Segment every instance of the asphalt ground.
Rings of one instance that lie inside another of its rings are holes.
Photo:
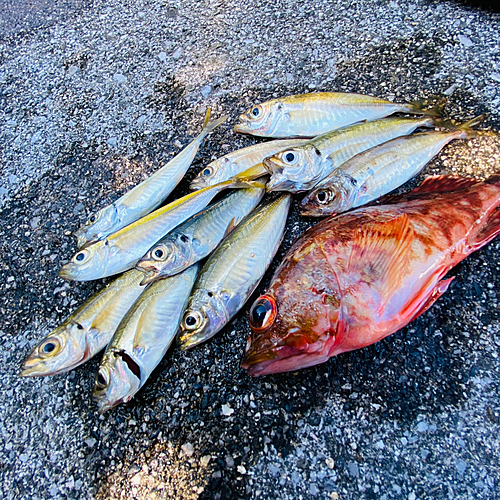
[[[68,374],[42,379],[19,379],[19,366],[31,347],[107,281],[68,284],[57,277],[58,268],[75,252],[74,232],[90,211],[108,204],[171,158],[199,132],[208,105],[216,116],[229,112],[232,122],[253,103],[286,94],[323,90],[359,92],[404,102],[442,94],[448,96],[447,115],[461,121],[486,112],[483,129],[500,130],[500,18],[487,4],[416,1],[156,1],[1,2],[0,8],[0,237],[1,247],[0,313],[0,357],[2,364],[0,399],[0,497],[8,499],[164,499],[276,498],[281,499],[500,499],[499,384],[500,319],[499,304],[500,239],[495,240],[452,270],[456,278],[447,293],[425,314],[399,332],[374,345],[300,372],[251,379],[238,367],[248,331],[248,305],[228,327],[204,345],[184,353],[173,347],[141,392],[131,402],[100,416],[90,397],[99,360],[94,360]],[[447,173],[482,178],[500,169],[500,141],[493,135],[449,144],[421,175],[402,189],[417,186],[428,174]],[[227,123],[212,133],[170,200],[188,192],[188,181],[211,159],[259,140],[234,134]],[[296,197],[283,245],[255,295],[266,288],[274,269],[294,239],[315,221],[299,217]]]

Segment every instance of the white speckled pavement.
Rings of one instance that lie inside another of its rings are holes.
[[[452,271],[457,277],[447,293],[423,316],[385,341],[300,372],[251,380],[238,366],[248,331],[247,308],[222,333],[200,348],[182,353],[173,347],[146,386],[130,403],[99,416],[90,397],[97,365],[96,359],[69,374],[43,379],[19,379],[18,368],[32,345],[105,283],[66,283],[56,277],[60,266],[76,250],[72,233],[95,207],[102,207],[158,168],[198,133],[208,105],[216,117],[228,112],[234,120],[254,102],[285,94],[322,90],[361,92],[404,102],[434,95],[448,95],[448,115],[461,121],[486,112],[485,128],[500,131],[500,14],[454,2],[362,0],[357,1],[113,0],[26,3],[7,0],[0,5],[0,309],[2,320],[0,327],[0,497],[7,499],[240,499],[495,499],[500,485],[499,397],[500,309],[500,239],[478,252]],[[450,144],[410,186],[418,185],[427,175],[441,173],[484,177],[500,169],[500,140],[494,135]],[[173,197],[188,193],[188,181],[212,158],[259,140],[237,135],[226,124],[211,134]],[[296,198],[282,250],[257,292],[262,291],[291,241],[314,221],[299,217]]]

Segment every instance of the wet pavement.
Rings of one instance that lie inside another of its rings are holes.
[[[446,94],[448,115],[461,121],[486,112],[483,128],[500,130],[500,19],[497,12],[452,2],[343,1],[187,1],[74,2],[2,2],[0,9],[0,239],[2,247],[0,290],[0,354],[2,361],[0,404],[0,496],[7,499],[167,498],[188,499],[270,498],[289,499],[498,499],[500,472],[499,454],[500,242],[498,238],[454,268],[451,288],[429,311],[399,332],[368,348],[336,357],[323,365],[293,373],[251,379],[238,367],[248,331],[248,304],[232,324],[204,345],[184,353],[172,347],[143,390],[131,402],[100,416],[90,398],[98,359],[67,374],[43,379],[19,379],[19,365],[34,344],[108,281],[68,283],[56,277],[60,267],[76,250],[73,233],[93,209],[103,207],[165,163],[199,132],[208,105],[216,117],[229,112],[232,121],[252,103],[285,94],[322,90],[362,92],[402,102]],[[428,174],[447,173],[482,178],[500,169],[500,141],[493,135],[450,143],[407,188],[418,185]],[[211,134],[184,180],[169,199],[188,193],[188,182],[211,159],[260,140],[233,134],[228,123]],[[255,295],[265,289],[274,269],[295,238],[315,220],[299,217],[296,198],[283,245]]]

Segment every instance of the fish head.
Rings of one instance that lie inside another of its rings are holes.
[[[346,183],[341,180],[334,180],[317,186],[304,197],[301,203],[301,214],[307,216],[332,216],[347,211],[350,207],[352,202],[354,187],[350,182]]]
[[[242,367],[252,376],[256,376],[291,371],[321,363],[328,359],[334,346],[341,342],[343,329],[340,287],[333,272],[329,273],[315,265],[318,260],[325,259],[323,250],[313,243],[306,242],[292,257],[284,261],[278,269],[268,292],[258,297],[250,309],[249,318],[251,333],[247,341],[242,363]]]
[[[114,229],[119,221],[119,214],[116,205],[112,204],[90,215],[84,225],[77,230],[74,234],[77,239],[77,246],[80,248],[100,239],[104,236],[114,232]]]
[[[142,387],[140,368],[138,364],[124,351],[110,350],[105,353],[96,377],[92,399],[97,403],[99,413],[103,413],[121,403],[128,402],[137,392]]]
[[[190,189],[197,190],[217,184],[227,179],[223,175],[232,162],[227,157],[222,157],[210,163],[202,169],[194,179],[190,182]]]
[[[83,362],[88,355],[87,344],[88,329],[85,325],[69,320],[60,325],[55,329],[38,344],[34,347],[29,355],[24,361],[21,367],[20,377],[31,377],[53,375],[66,372]]]
[[[67,264],[63,265],[59,273],[59,277],[68,280],[85,281],[100,278],[104,273],[111,250],[107,240],[102,240],[91,244],[79,250]]]
[[[226,308],[220,301],[217,293],[204,290],[199,295],[189,302],[180,325],[180,330],[179,341],[181,349],[189,349],[209,339],[225,326],[229,320]],[[204,298],[205,294],[208,297]]]
[[[311,145],[307,145],[302,147],[292,148],[282,151],[263,160],[264,168],[272,175],[266,186],[266,191],[285,191],[296,192],[308,190],[318,182],[324,169],[324,160],[318,149]]]
[[[248,111],[239,117],[239,123],[234,126],[233,130],[240,133],[250,134],[260,136],[268,137],[273,135],[280,123],[289,119],[289,116],[285,109],[283,104],[279,101],[274,100],[252,106]]]
[[[141,286],[161,278],[173,275],[182,270],[190,261],[192,250],[189,244],[190,239],[185,235],[175,235],[175,239],[170,239],[166,241],[158,243],[149,250],[146,254],[136,265],[136,269],[141,271],[146,275],[141,282]]]

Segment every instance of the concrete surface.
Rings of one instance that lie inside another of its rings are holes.
[[[7,499],[164,499],[276,498],[281,499],[494,499],[500,497],[499,386],[500,317],[499,308],[499,238],[455,268],[452,287],[424,316],[380,343],[301,372],[251,379],[238,367],[247,332],[247,308],[218,337],[188,353],[172,348],[145,388],[131,402],[100,417],[90,399],[97,359],[68,374],[39,380],[19,379],[16,372],[31,347],[104,283],[66,283],[56,277],[59,268],[76,250],[71,234],[94,208],[104,206],[168,160],[199,131],[207,105],[213,108],[214,116],[229,112],[233,120],[254,102],[285,94],[319,90],[357,91],[403,102],[441,93],[449,97],[448,114],[462,120],[487,112],[484,128],[500,129],[500,21],[498,13],[460,3],[425,1],[343,1],[179,0],[19,2],[3,1],[0,6],[0,193],[1,283],[0,497]],[[411,186],[417,185],[427,175],[442,172],[481,177],[500,169],[500,142],[494,137],[451,143]],[[257,140],[233,134],[227,124],[211,135],[188,174],[188,180],[210,159]],[[276,264],[293,241],[313,220],[299,217],[295,205]],[[187,182],[182,182],[171,198],[187,193]],[[274,269],[269,270],[259,290],[264,290]]]

